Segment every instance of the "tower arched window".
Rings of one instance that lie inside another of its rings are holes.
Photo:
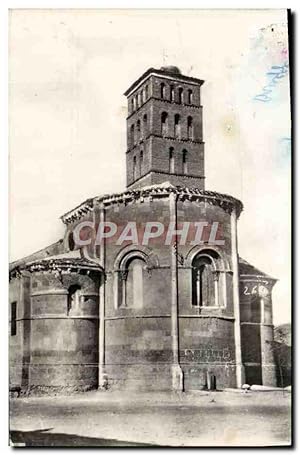
[[[193,119],[190,115],[187,119],[187,133],[188,139],[193,139]]]
[[[135,143],[135,131],[134,124],[132,124],[130,128],[130,144],[132,147]]]
[[[174,121],[174,137],[176,138],[180,138],[181,134],[180,116],[179,114],[175,114]]]
[[[131,100],[131,111],[133,112],[135,110],[134,99],[133,97]]]
[[[145,100],[147,100],[149,95],[149,89],[147,84],[145,87]]]
[[[140,139],[141,133],[141,124],[140,120],[137,120],[137,125],[136,123],[137,129],[137,141],[141,140]]]
[[[142,149],[140,152],[139,167],[139,174],[141,177],[143,170],[143,166],[144,154]]]
[[[170,173],[174,173],[175,171],[175,164],[174,149],[175,148],[171,147],[169,149],[169,171]]]
[[[171,85],[170,88],[170,101],[173,102],[175,101],[175,90],[173,85]]]
[[[160,86],[160,93],[161,99],[165,99],[166,92],[166,88],[164,83],[161,83]]]
[[[144,114],[143,119],[143,137],[146,138],[148,133],[147,117],[147,114]]]
[[[216,266],[217,253],[209,250],[200,252],[194,259],[192,263],[192,302],[193,306],[202,307],[214,307],[218,306],[219,298],[219,288],[218,283],[219,275]]]
[[[136,110],[139,106],[138,97],[138,95],[135,95],[135,96]]]
[[[191,104],[193,103],[193,92],[190,88],[188,91],[188,103]]]
[[[137,176],[137,169],[136,156],[134,156],[133,161],[133,180],[136,180]]]
[[[183,150],[182,155],[182,168],[183,174],[187,174],[187,151],[185,150]]]
[[[179,103],[182,104],[183,102],[183,88],[179,88],[178,91],[178,95]]]
[[[168,114],[165,112],[164,111],[161,115],[161,132],[162,136],[167,136],[168,134]]]

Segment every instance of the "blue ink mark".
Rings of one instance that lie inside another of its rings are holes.
[[[259,101],[266,102],[271,100],[271,96],[270,95],[278,82],[287,74],[289,65],[287,61],[283,65],[279,66],[275,65],[271,67],[271,71],[267,72],[266,74],[269,79],[270,77],[270,80],[268,84],[264,87],[263,88],[262,93],[261,93],[257,95],[253,98],[254,100]]]
[[[278,153],[279,151],[278,160],[279,165],[283,166],[288,165],[290,164],[291,154],[291,138],[289,137],[283,137],[279,139],[279,146]]]

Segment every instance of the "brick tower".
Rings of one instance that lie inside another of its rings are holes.
[[[127,135],[127,187],[131,189],[166,182],[176,185],[192,188],[204,189],[204,148],[202,128],[202,110],[200,92],[203,81],[199,79],[182,75],[177,67],[169,66],[158,70],[150,68],[137,80],[133,83],[125,93],[128,100]]]

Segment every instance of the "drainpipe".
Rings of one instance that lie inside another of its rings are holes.
[[[98,388],[105,388],[107,381],[107,377],[105,373],[105,309],[105,288],[106,284],[105,267],[105,239],[102,238],[102,241],[100,247],[99,261],[103,271],[102,275],[101,273],[99,292],[99,357],[98,380]],[[105,212],[104,207],[102,204],[100,207],[100,223],[105,223]]]
[[[171,256],[170,260],[171,266],[171,329],[172,351],[172,387],[173,391],[183,391],[183,374],[179,362],[179,342],[178,319],[178,281],[177,258],[177,235],[174,235],[170,251]],[[177,204],[177,198],[176,194],[172,192],[169,197],[170,217],[170,221],[174,223],[175,229],[177,231],[177,212],[176,208]]]
[[[237,219],[236,210],[234,207],[231,214],[231,246],[232,260],[233,282],[233,297],[234,319],[234,327],[235,349],[236,373],[236,387],[241,388],[244,381],[244,374],[242,362],[241,341],[240,314],[239,287],[238,255],[237,234]]]

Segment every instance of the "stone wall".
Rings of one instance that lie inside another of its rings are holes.
[[[109,240],[106,244],[106,259],[105,268],[107,272],[105,315],[105,362],[110,386],[146,389],[171,389],[170,371],[172,360],[171,325],[171,276],[170,261],[171,247],[154,240],[147,247],[129,244],[120,246]],[[235,365],[235,348],[233,319],[231,256],[231,238],[230,215],[220,208],[204,202],[177,202],[178,223],[185,221],[218,221],[221,225],[221,235],[225,242],[224,246],[214,247],[223,259],[224,270],[220,275],[219,281],[220,304],[218,308],[198,308],[192,305],[191,295],[192,279],[192,257],[202,248],[209,248],[208,244],[195,247],[191,245],[178,245],[180,261],[178,265],[178,290],[180,363],[184,374],[185,389],[200,389],[206,387],[207,373],[215,374],[218,388],[236,386]],[[144,286],[143,301],[137,308],[124,308],[118,300],[118,272],[122,258],[135,251],[141,251],[150,259],[143,277]],[[154,201],[146,200],[124,205],[117,203],[106,210],[106,220],[124,225],[124,221],[137,221],[139,226],[144,226],[147,221],[160,221],[168,227],[170,219],[169,198],[163,198]]]
[[[180,364],[184,373],[184,382],[185,390],[194,389],[202,389],[207,387],[207,373],[212,374],[216,377],[216,385],[219,389],[236,386],[235,369],[235,345],[233,324],[233,320],[217,317],[200,317],[180,317],[179,322],[180,346]]]
[[[87,250],[88,254],[96,259],[104,256],[105,279],[100,286],[105,286],[104,339],[105,370],[109,387],[131,388],[137,390],[168,390],[172,388],[171,277],[171,245],[164,245],[164,239],[151,240],[147,246],[141,245],[145,224],[149,221],[160,221],[168,228],[170,220],[170,200],[167,193],[158,197],[142,197],[123,203],[118,200],[105,206],[105,220],[117,223],[120,233],[128,221],[134,221],[138,224],[139,244],[134,246],[131,241],[121,245],[116,244],[116,238],[105,243],[105,254],[100,253],[103,246],[90,245]],[[41,272],[22,273],[22,279],[12,279],[10,300],[19,299],[17,336],[11,336],[11,382],[19,384],[32,390],[73,388],[81,390],[98,387],[99,337],[99,276],[92,270],[71,271],[65,270],[61,274],[52,270]],[[200,200],[177,200],[177,220],[179,229],[185,221],[195,222],[202,221],[220,223],[217,239],[225,241],[223,245],[210,245],[206,232],[203,245],[191,245],[189,236],[185,245],[178,245],[178,317],[179,361],[182,369],[185,390],[206,388],[208,375],[215,375],[217,388],[236,387],[236,372],[231,239],[231,217],[227,210],[208,198]],[[273,384],[274,364],[272,356],[272,304],[270,295],[264,296],[263,317],[260,310],[261,306],[254,302],[252,292],[245,292],[245,286],[251,285],[243,279],[240,283],[242,353],[247,382]],[[219,300],[215,307],[196,307],[192,301],[192,274],[194,257],[202,250],[208,250],[216,256],[217,271],[215,283]],[[135,306],[122,304],[125,259],[137,255],[144,264],[141,278],[143,283],[141,301]],[[86,220],[100,222],[100,207],[96,206],[93,212],[68,225],[64,243],[67,252],[68,239],[77,223]],[[79,298],[70,305],[69,292],[72,286],[80,287]]]
[[[10,283],[9,304],[9,348],[10,370],[9,379],[10,385],[15,386],[21,386],[22,382],[23,353],[23,301],[21,289],[22,284],[20,278],[13,278]],[[11,334],[11,311],[13,302],[15,302],[17,306],[16,334],[14,335]]]
[[[51,271],[47,272],[31,272],[31,290],[23,310],[26,315],[19,331],[19,337],[10,337],[12,345],[10,354],[11,364],[11,385],[17,384],[27,391],[44,390],[84,390],[98,387],[98,307],[99,278],[93,271],[88,275],[84,273],[69,273],[60,275]],[[72,285],[79,288],[77,300],[70,301],[68,292]],[[21,376],[21,367],[23,363],[23,373]],[[20,294],[24,293],[24,284]],[[14,297],[13,290],[10,298]]]
[[[260,384],[272,386],[278,385],[276,378],[276,368],[274,356],[273,341],[273,328],[272,305],[271,293],[274,282],[266,277],[249,275],[248,277],[243,276],[240,281],[240,303],[241,325],[242,358],[245,369],[245,381],[249,384]]]

